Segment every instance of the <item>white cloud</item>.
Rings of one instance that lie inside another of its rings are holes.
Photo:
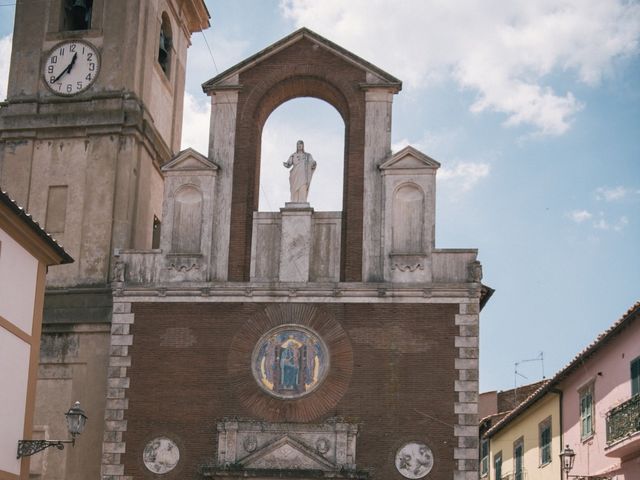
[[[623,230],[629,223],[628,217],[624,216],[619,217],[614,223],[610,221],[605,218],[602,212],[599,219],[593,223],[593,228],[600,230],[611,230],[619,232]]]
[[[0,38],[0,102],[6,98],[11,54],[12,39],[12,35],[8,35],[8,36]]]
[[[490,172],[490,166],[488,163],[476,162],[455,162],[450,166],[444,166],[439,169],[437,176],[438,180],[450,184],[460,191],[465,192],[470,190],[482,179],[488,176]]]
[[[609,202],[620,200],[630,195],[640,193],[640,192],[623,186],[618,186],[614,187],[598,187],[596,190],[596,200],[603,200]]]
[[[208,155],[209,129],[210,121],[210,101],[209,97],[204,97],[200,100],[188,93],[185,93],[184,100],[184,112],[181,145],[182,150],[188,147],[193,148],[206,156]]]
[[[581,223],[588,220],[592,218],[592,214],[586,210],[574,210],[568,214],[568,216],[573,222],[577,223]]]
[[[629,224],[629,219],[625,216],[621,216],[618,221],[614,224],[613,229],[617,231],[621,231],[623,229]]]
[[[454,161],[444,161],[437,174],[437,178],[440,185],[458,193],[465,193],[471,190],[475,186],[484,178],[488,177],[491,169],[490,162],[482,161]],[[416,142],[410,142],[406,137],[392,144],[392,151],[396,152],[408,145],[426,153],[430,156],[434,155],[438,157],[438,153],[432,154],[431,151],[447,151],[456,139],[457,133],[453,132],[445,133],[425,132],[422,139]]]
[[[405,80],[409,87],[415,88],[450,76],[462,87],[477,92],[477,97],[470,107],[473,112],[495,111],[506,115],[505,126],[527,125],[533,127],[538,134],[561,135],[569,129],[572,118],[583,105],[571,92],[557,92],[548,83],[551,75],[568,72],[586,84],[595,85],[610,71],[618,58],[637,53],[640,34],[640,4],[621,0],[515,0],[508,2],[501,0],[443,2],[435,0],[408,0],[391,4],[385,0],[323,0],[281,0],[281,8],[285,16],[300,26],[308,26]]]

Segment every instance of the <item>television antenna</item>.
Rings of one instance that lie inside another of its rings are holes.
[[[535,362],[539,362],[541,369],[541,376],[543,380],[545,378],[544,367],[544,355],[542,351],[534,358],[520,360],[514,363],[514,398],[515,404],[517,404],[518,376],[528,381],[528,377],[522,373],[518,368],[523,364]]]

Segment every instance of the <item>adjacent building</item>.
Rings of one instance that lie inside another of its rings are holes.
[[[563,418],[562,423],[563,445],[567,445],[577,453],[571,475],[597,476],[619,480],[634,480],[640,477],[640,303],[637,303],[619,320],[576,357],[572,363],[557,375],[557,388],[563,392]]]
[[[640,312],[640,302],[632,307],[614,324],[553,377],[545,382],[517,407],[485,431],[481,439],[481,477],[495,479],[508,478],[512,480],[555,479],[560,478],[560,453],[567,447],[575,452],[575,461],[570,474],[580,479],[634,480],[640,478],[640,323],[638,319]]]
[[[4,192],[0,192],[0,390],[0,478],[10,480],[29,479],[29,458],[16,459],[18,440],[32,438],[38,370],[41,330],[46,274],[49,266],[73,263],[72,259],[58,243],[49,235],[21,208]],[[60,422],[64,423],[63,417],[59,415]]]

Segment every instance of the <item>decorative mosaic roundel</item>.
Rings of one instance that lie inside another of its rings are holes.
[[[431,470],[433,466],[433,454],[429,447],[423,443],[411,442],[401,447],[396,454],[395,463],[397,469],[400,474],[409,479],[418,479],[426,476]]]
[[[296,325],[283,325],[270,331],[259,340],[254,349],[252,357],[252,369],[254,378],[262,389],[275,396],[286,399],[302,397],[317,388],[327,374],[329,366],[329,358],[327,348],[319,336],[309,329]]]
[[[159,437],[150,441],[145,447],[143,454],[143,460],[147,469],[156,474],[164,474],[174,469],[179,461],[180,455],[177,445],[171,440],[165,437]]]

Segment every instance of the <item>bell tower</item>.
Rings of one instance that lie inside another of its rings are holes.
[[[58,417],[70,398],[81,399],[94,423],[76,447],[49,456],[31,466],[33,478],[98,479],[101,454],[103,418],[108,395],[106,382],[111,314],[112,253],[119,249],[148,249],[156,247],[159,237],[164,181],[161,168],[180,148],[187,53],[192,33],[208,28],[210,17],[203,0],[22,0],[16,4],[14,36],[7,98],[0,106],[0,186],[29,211],[77,260],[73,265],[48,273],[35,424],[43,439],[64,435]]]
[[[52,272],[48,280],[51,287],[106,284],[109,280],[111,254],[115,248],[152,248],[154,218],[161,217],[162,181],[160,167],[180,149],[186,55],[191,33],[207,28],[209,16],[202,0],[125,1],[121,0],[27,0],[17,3],[8,96],[0,114],[0,185],[33,214],[78,260],[73,267]]]

